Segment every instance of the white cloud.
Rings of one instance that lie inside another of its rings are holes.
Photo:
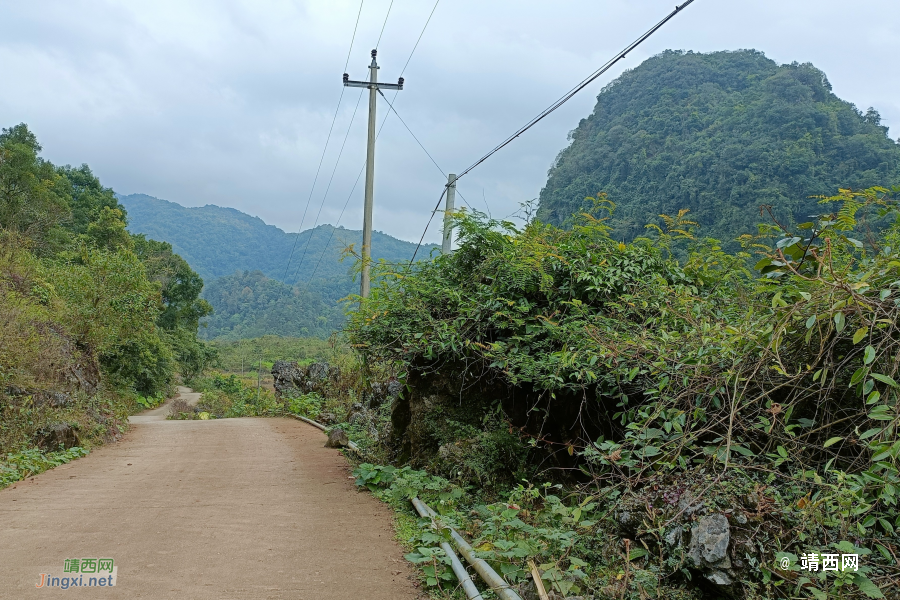
[[[49,159],[59,163],[89,163],[104,182],[122,193],[142,192],[189,205],[212,203],[238,208],[291,231],[299,226],[341,88],[340,81],[359,4],[354,0],[197,0],[193,1],[47,0],[26,3],[0,0],[0,125],[27,122],[36,131]],[[407,88],[397,96],[397,109],[446,172],[462,170],[672,9],[671,0],[569,0],[565,2],[442,0],[406,73]],[[740,3],[699,0],[595,85],[460,182],[460,192],[478,209],[487,201],[493,216],[504,217],[538,194],[551,161],[566,144],[566,134],[591,110],[599,89],[622,71],[667,48],[703,51],[756,47],[778,62],[810,61],[827,73],[837,94],[864,109],[875,105],[896,134],[900,118],[900,80],[892,56],[900,38],[897,28],[900,7],[892,0],[867,0],[850,5],[834,0]],[[444,179],[397,120],[391,116],[379,141],[375,227],[398,237],[417,240],[439,193]],[[380,48],[381,79],[395,81],[434,3],[429,0],[395,0]],[[363,98],[319,222],[336,222],[364,159],[366,102]],[[390,0],[366,0],[348,70],[353,78],[365,78],[369,51],[378,38]],[[304,228],[315,218],[359,92],[347,89]],[[356,188],[341,223],[351,228],[360,227],[361,186]],[[433,225],[428,241],[438,241],[438,228]],[[379,122],[388,108],[381,102]]]

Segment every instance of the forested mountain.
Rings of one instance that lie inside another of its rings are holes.
[[[330,302],[357,290],[349,274],[353,263],[352,259],[341,262],[342,251],[352,243],[359,250],[362,232],[324,225],[297,234],[285,232],[254,217],[234,209],[210,205],[192,208],[140,194],[119,197],[129,214],[129,230],[156,240],[169,242],[208,283],[214,278],[233,274],[237,271],[259,271],[269,278],[281,280],[289,284],[300,282],[304,284],[315,274],[309,289],[320,292]],[[372,254],[375,259],[384,259],[390,262],[409,261],[416,245],[374,231]],[[429,245],[418,253],[425,257],[434,246]],[[287,260],[295,247],[290,268]]]
[[[813,195],[834,195],[840,187],[862,188],[873,185],[890,185],[900,182],[900,145],[889,138],[874,108],[865,113],[834,95],[825,74],[809,64],[778,65],[758,51],[702,53],[667,51],[619,77],[600,93],[594,112],[570,134],[571,144],[558,155],[541,195],[538,217],[547,223],[566,224],[584,205],[585,198],[604,191],[617,206],[612,221],[615,239],[634,239],[661,213],[674,214],[683,208],[691,209],[689,216],[701,224],[700,235],[730,241],[740,234],[754,231],[760,219],[759,205],[771,205],[777,218],[785,223],[806,221],[808,215],[822,212]]]
[[[344,318],[342,306],[332,301],[325,301],[319,293],[305,290],[303,285],[291,286],[266,276],[259,271],[237,273],[212,280],[204,289],[203,296],[216,309],[201,330],[201,335],[206,338],[236,339],[261,337],[267,335],[276,335],[294,337],[327,337],[342,326]]]

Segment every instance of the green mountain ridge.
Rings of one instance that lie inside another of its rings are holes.
[[[355,290],[350,271],[353,263],[352,259],[340,262],[344,249],[353,243],[358,250],[361,244],[361,231],[323,225],[298,233],[288,233],[255,217],[232,208],[209,205],[201,207],[185,207],[176,203],[141,194],[118,197],[129,217],[128,231],[145,234],[149,238],[167,242],[209,283],[215,278],[242,272],[260,271],[268,277],[292,285],[301,282],[305,287],[310,278],[309,289],[317,291],[330,300],[338,299]],[[416,245],[376,231],[373,235],[372,254],[375,260],[383,259],[389,262],[409,261]],[[427,245],[419,254],[426,257],[434,245]]]
[[[874,108],[864,113],[835,95],[824,73],[810,64],[779,65],[754,49],[730,52],[701,53],[668,51],[650,59],[612,82],[601,91],[594,111],[570,134],[571,144],[558,155],[540,197],[538,218],[551,224],[565,224],[587,205],[585,199],[604,191],[617,206],[610,223],[616,238],[629,240],[643,234],[645,225],[661,214],[675,215],[681,208],[691,209],[688,217],[701,223],[700,235],[729,242],[742,234],[756,231],[756,224],[768,218],[760,215],[760,205],[770,205],[776,217],[787,224],[807,221],[809,215],[825,212],[811,196],[836,194],[838,189],[900,183],[900,145],[889,138]]]
[[[200,336],[206,339],[236,339],[266,335],[326,337],[343,325],[344,312],[337,300],[359,291],[352,273],[353,259],[341,260],[345,248],[353,243],[358,250],[361,244],[361,231],[323,225],[298,233],[288,233],[255,217],[232,208],[216,206],[188,207],[142,194],[132,194],[118,198],[128,212],[128,230],[151,239],[169,243],[204,280],[203,298],[213,306],[214,313],[203,320]],[[373,257],[391,262],[406,262],[412,257],[415,245],[378,232],[373,232]],[[428,244],[418,255],[425,258],[435,246]]]

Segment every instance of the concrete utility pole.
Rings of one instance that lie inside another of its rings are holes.
[[[455,209],[456,179],[456,174],[449,174],[446,196],[444,218],[444,229],[442,247],[442,254],[449,254],[451,251],[452,237],[452,228],[450,220],[450,215]]]
[[[347,73],[343,74],[343,86],[367,88],[370,92],[369,106],[368,135],[365,192],[362,256],[361,288],[360,295],[364,298],[369,297],[370,281],[371,245],[373,213],[374,165],[377,94],[379,89],[402,90],[404,81],[401,76],[396,84],[378,84],[377,79],[377,72],[379,68],[376,61],[377,50],[373,49],[371,53],[372,61],[369,67],[370,73],[368,81],[351,81]]]

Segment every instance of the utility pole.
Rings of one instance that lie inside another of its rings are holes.
[[[452,229],[450,216],[455,209],[456,179],[456,174],[449,174],[446,195],[444,218],[444,229],[442,247],[442,254],[446,255],[451,252],[452,236]]]
[[[371,53],[372,61],[369,67],[370,73],[368,81],[351,81],[347,73],[343,73],[343,84],[347,87],[358,87],[370,89],[369,110],[365,193],[363,235],[361,283],[360,294],[362,298],[368,298],[370,287],[370,274],[374,179],[374,166],[377,95],[379,89],[402,90],[404,81],[401,76],[396,84],[379,84],[377,80],[377,72],[379,68],[376,61],[377,50],[373,49]]]

